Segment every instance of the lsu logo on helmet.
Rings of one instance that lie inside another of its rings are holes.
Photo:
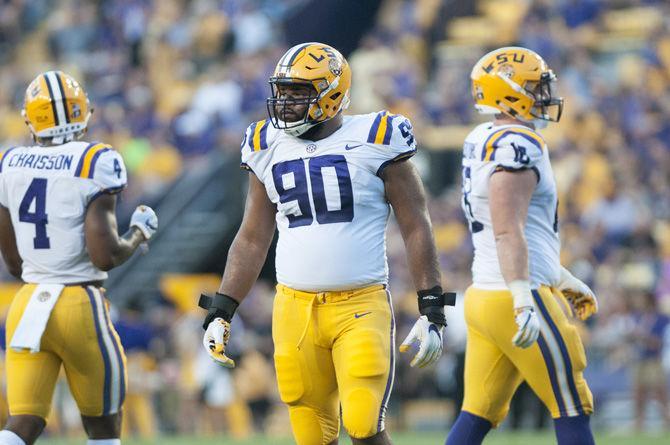
[[[556,82],[556,76],[543,59],[536,52],[520,47],[503,47],[486,54],[476,63],[471,72],[472,90],[476,109],[482,114],[494,114],[503,113],[515,118],[526,121],[540,120],[558,122],[561,116],[563,107],[563,98],[555,97],[554,86]]]
[[[48,71],[37,76],[30,84],[26,90],[22,114],[36,142],[40,143],[45,139],[50,139],[54,143],[63,143],[79,138],[85,133],[91,113],[88,99],[84,90],[73,77],[61,71]]]
[[[349,106],[349,92],[351,84],[351,70],[345,58],[334,48],[325,44],[313,42],[296,45],[288,50],[280,59],[269,81],[273,96],[267,99],[268,114],[272,123],[275,128],[282,129],[294,136],[299,136],[317,124],[324,122],[334,117]],[[308,98],[288,100],[280,96],[280,86],[304,85],[313,87],[313,92]],[[282,107],[286,107],[288,103],[293,104],[303,104],[308,106],[303,117],[295,122],[286,122],[281,119],[282,113]]]

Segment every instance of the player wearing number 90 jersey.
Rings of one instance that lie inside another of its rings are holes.
[[[7,318],[7,387],[10,418],[0,436],[0,444],[32,444],[41,432],[50,409],[52,395],[61,367],[65,370],[70,388],[81,412],[85,428],[91,440],[105,439],[108,444],[118,443],[121,407],[123,403],[127,378],[123,348],[110,320],[107,302],[101,285],[109,270],[125,261],[141,243],[148,240],[157,228],[157,217],[150,208],[140,206],[131,217],[131,229],[120,238],[117,233],[115,212],[116,196],[127,184],[126,170],[121,156],[108,144],[79,140],[84,136],[90,115],[88,99],[83,89],[73,77],[59,71],[49,71],[38,76],[27,88],[23,113],[36,144],[11,148],[0,153],[0,249],[10,272],[26,283],[13,300]]]
[[[276,222],[280,233],[276,253],[277,282],[292,288],[309,291],[336,291],[353,289],[373,283],[386,284],[388,275],[386,261],[384,232],[389,215],[389,206],[384,197],[384,184],[380,177],[385,167],[415,154],[416,146],[409,121],[405,117],[382,111],[376,113],[343,117],[342,126],[327,138],[317,141],[299,139],[273,127],[268,119],[252,124],[247,131],[241,148],[243,167],[249,169],[264,185],[269,198],[277,207]]]
[[[342,116],[349,100],[350,69],[345,59],[334,48],[318,43],[306,43],[289,49],[280,60],[270,81],[273,95],[268,101],[269,118],[252,124],[247,130],[241,146],[243,168],[251,172],[248,198],[243,222],[230,250],[220,290],[215,297],[204,296],[201,304],[209,310],[205,323],[204,344],[212,358],[226,367],[235,363],[224,354],[232,315],[255,281],[266,256],[276,226],[279,230],[276,258],[277,290],[273,312],[274,355],[280,397],[288,406],[294,437],[299,445],[335,444],[339,435],[340,405],[344,426],[356,444],[390,444],[383,422],[393,380],[395,330],[390,298],[384,233],[392,206],[405,239],[410,267],[419,294],[420,318],[405,344],[418,339],[422,345],[412,364],[428,365],[441,355],[441,330],[446,323],[437,257],[421,182],[411,162],[404,162],[417,151],[409,119],[383,111],[364,115]]]

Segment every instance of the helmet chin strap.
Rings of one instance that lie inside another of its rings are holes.
[[[300,136],[305,133],[312,128],[326,121],[311,122],[307,121],[309,122],[304,122],[300,124],[286,128],[283,128],[285,132],[290,135],[296,137]],[[278,120],[280,123],[287,124],[284,121]],[[315,106],[317,104],[313,104],[309,107]],[[309,111],[306,111],[307,115],[309,115]],[[283,125],[286,127],[288,125]]]
[[[303,134],[321,122],[311,123],[313,122],[306,122],[289,128],[285,128],[284,131],[288,134],[292,136],[297,137]]]

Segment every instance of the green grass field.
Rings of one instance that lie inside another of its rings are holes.
[[[259,437],[243,440],[232,440],[224,437],[216,438],[181,437],[162,437],[150,441],[126,439],[121,444],[126,445],[259,445],[291,445],[295,442],[288,438],[277,438]],[[484,445],[552,445],[556,443],[552,433],[538,434],[500,432],[493,431],[485,441]],[[670,435],[646,436],[641,435],[629,436],[610,436],[601,434],[596,436],[596,444],[601,445],[665,445],[670,444]],[[444,445],[445,433],[415,433],[397,433],[393,435],[394,445]],[[36,442],[40,445],[80,445],[86,442],[82,439],[59,440],[53,439],[45,439]],[[339,442],[343,445],[351,443],[347,438],[342,438]]]

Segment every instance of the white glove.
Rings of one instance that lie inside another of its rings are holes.
[[[405,339],[399,347],[401,353],[405,353],[409,350],[412,344],[418,341],[420,345],[417,353],[410,363],[412,367],[418,366],[423,367],[430,365],[437,361],[442,354],[443,346],[442,334],[443,326],[429,322],[426,316],[420,316]]]
[[[223,366],[229,368],[235,367],[235,361],[226,356],[225,351],[230,335],[230,323],[222,318],[215,318],[208,326],[203,338],[203,344],[208,354],[214,361]]]
[[[512,341],[515,346],[525,349],[533,345],[539,336],[540,330],[540,323],[537,315],[533,307],[525,307],[519,309],[515,314],[515,321],[519,329],[513,338]]]
[[[529,282],[524,280],[517,280],[507,284],[514,298],[514,305],[515,321],[519,329],[512,339],[514,345],[521,348],[527,348],[533,345],[539,336],[540,332],[540,322],[537,314],[535,310]]]
[[[561,267],[561,274],[559,282],[556,287],[559,289],[570,303],[574,311],[581,320],[587,319],[598,311],[598,303],[595,295],[591,289],[584,283],[572,275],[565,267]]]
[[[131,216],[130,227],[137,227],[142,233],[145,239],[148,240],[153,236],[158,229],[158,219],[156,214],[153,209],[144,205],[139,205]]]

